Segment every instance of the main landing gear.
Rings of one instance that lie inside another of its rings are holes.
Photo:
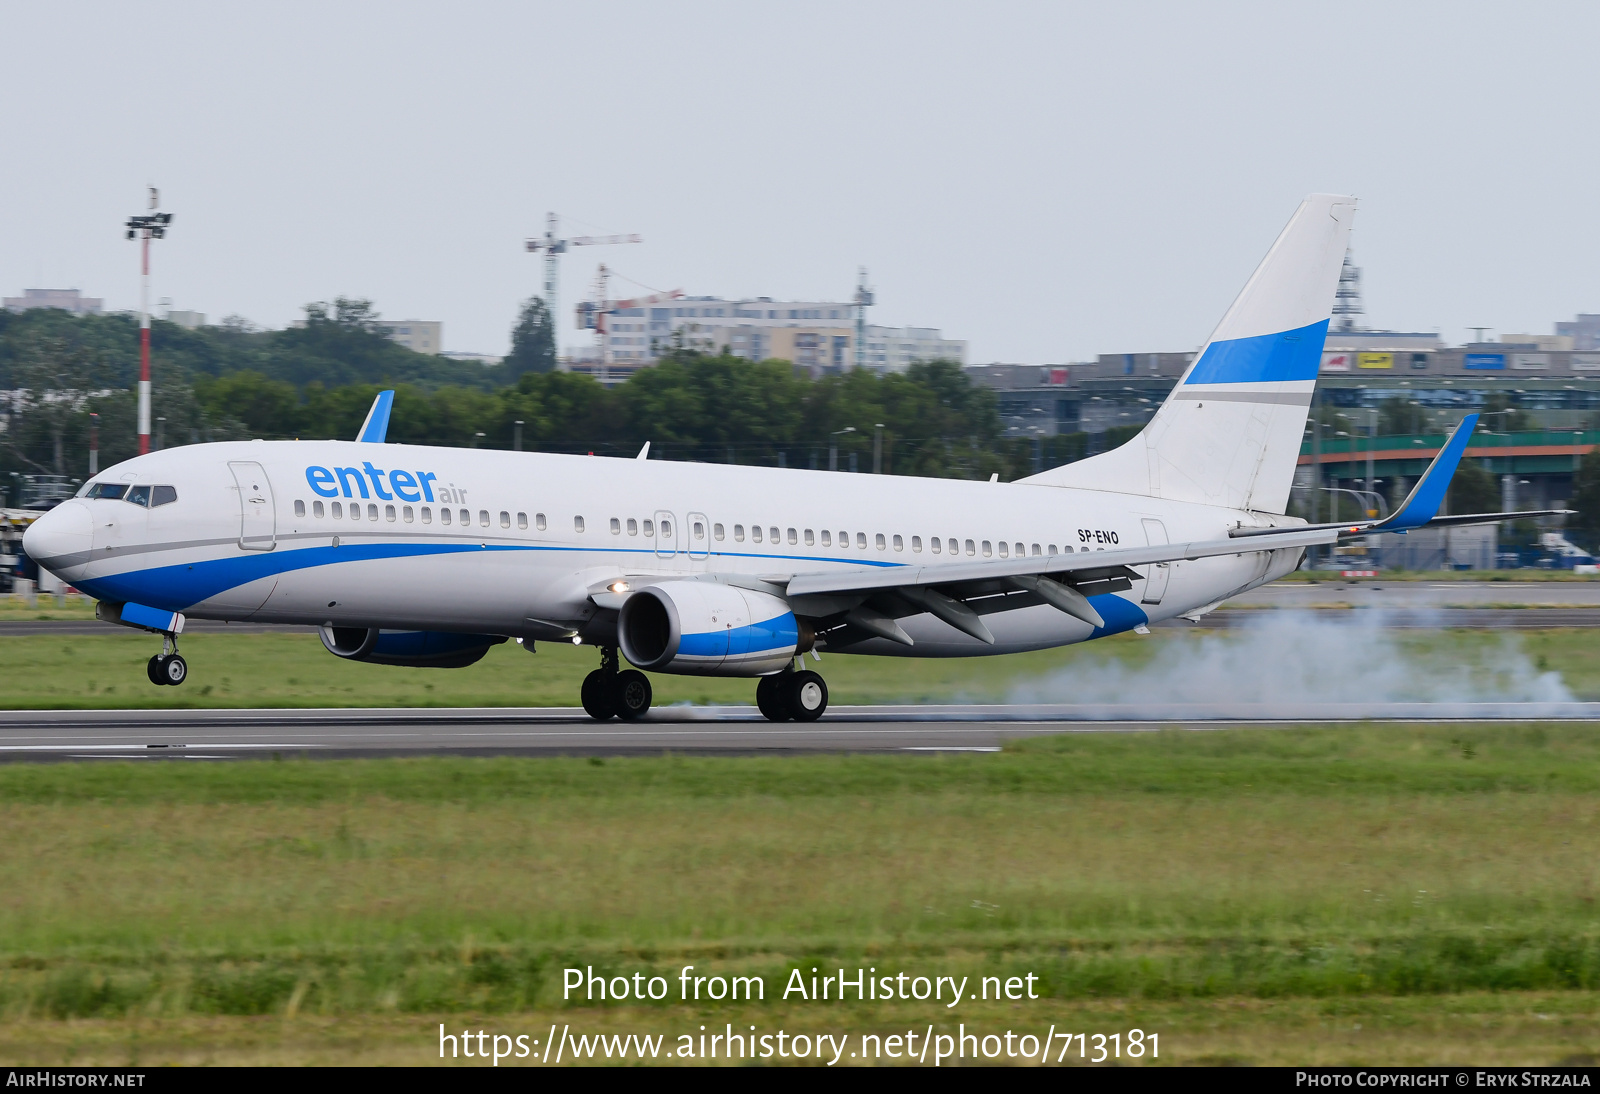
[[[166,685],[175,686],[180,685],[187,679],[187,665],[185,659],[178,653],[175,635],[163,634],[163,652],[150,658],[147,664],[147,675],[152,684],[160,686]]]
[[[756,696],[757,708],[771,722],[787,721],[812,722],[820,718],[828,705],[828,691],[824,680],[818,673],[808,670],[795,671],[792,667],[782,672],[762,677],[758,682]]]
[[[602,647],[601,667],[586,676],[581,687],[581,702],[584,709],[592,718],[603,722],[615,716],[627,722],[642,719],[652,705],[653,692],[648,677],[636,669],[618,671],[618,655],[616,647]]]

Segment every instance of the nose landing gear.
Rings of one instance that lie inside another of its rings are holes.
[[[644,717],[652,703],[653,691],[647,675],[635,669],[618,671],[618,655],[616,647],[602,647],[601,667],[586,676],[581,687],[581,703],[585,711],[597,721],[607,721],[614,716],[626,721],[635,721]]]
[[[163,634],[163,653],[151,657],[147,665],[147,675],[152,684],[160,686],[179,686],[187,679],[187,665],[185,659],[178,653],[175,635]]]
[[[796,671],[792,668],[776,674],[762,677],[758,683],[756,697],[758,709],[770,722],[788,721],[813,722],[820,718],[828,705],[828,691],[825,681],[818,673],[808,670]]]

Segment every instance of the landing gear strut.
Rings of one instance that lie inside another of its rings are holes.
[[[757,685],[756,700],[759,711],[770,721],[815,722],[825,712],[828,701],[828,691],[824,680],[818,673],[808,670],[795,671],[792,667],[782,672],[761,678]]]
[[[147,664],[147,675],[152,684],[176,686],[181,684],[187,679],[187,665],[185,659],[178,653],[175,634],[163,633],[163,652],[150,658]]]
[[[636,669],[618,671],[619,660],[616,647],[602,647],[601,667],[586,676],[581,687],[581,702],[585,712],[598,721],[605,721],[617,716],[626,722],[642,719],[652,704],[653,692],[648,677]]]

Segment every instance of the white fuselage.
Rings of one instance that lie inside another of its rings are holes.
[[[576,632],[589,640],[605,613],[591,595],[618,578],[639,584],[670,577],[785,581],[796,573],[948,562],[1224,538],[1231,527],[1291,522],[1240,510],[1088,489],[563,455],[348,442],[256,442],[200,444],[135,458],[99,474],[93,482],[173,486],[178,500],[151,508],[95,497],[63,503],[89,513],[53,512],[38,538],[53,572],[100,599],[135,602],[206,619],[484,633],[538,638]],[[1131,609],[1101,631],[1042,603],[985,617],[997,642],[987,646],[927,614],[900,620],[914,646],[877,639],[850,647],[850,652],[959,657],[1051,647],[1202,609],[1295,569],[1300,550],[1246,553],[1149,567],[1120,597]]]

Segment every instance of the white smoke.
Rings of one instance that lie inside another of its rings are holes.
[[[1085,647],[1071,665],[1047,676],[1021,681],[1009,691],[1008,704],[1071,708],[1074,718],[1233,717],[1505,716],[1512,714],[1560,716],[1575,699],[1557,671],[1542,671],[1532,663],[1516,634],[1502,633],[1496,642],[1454,641],[1449,630],[1386,629],[1380,611],[1340,612],[1338,621],[1318,611],[1261,610],[1236,629],[1189,634],[1156,633],[1145,640],[1159,644],[1147,661],[1135,665]],[[1406,640],[1426,634],[1435,638],[1426,645]],[[1516,704],[1516,711],[1486,710]]]

